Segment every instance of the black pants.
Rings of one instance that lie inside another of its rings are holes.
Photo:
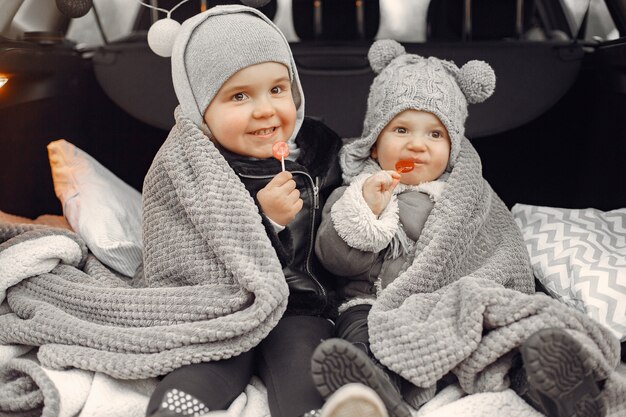
[[[373,358],[370,349],[369,335],[367,319],[372,306],[368,304],[361,304],[349,308],[340,314],[335,326],[335,336],[350,342],[361,349]]]
[[[306,316],[288,316],[282,318],[276,326],[260,344],[252,350],[236,357],[227,360],[189,365],[178,369],[165,376],[158,385],[149,402],[147,413],[148,417],[158,409],[166,392],[175,388],[191,395],[201,401],[211,410],[224,410],[243,392],[253,374],[257,373],[267,388],[270,412],[273,417],[298,417],[310,410],[321,408],[323,400],[313,384],[310,363],[313,351],[321,341],[332,336],[333,324],[325,318]]]

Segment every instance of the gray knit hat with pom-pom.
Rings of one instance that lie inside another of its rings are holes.
[[[341,151],[340,159],[346,183],[361,173],[370,159],[370,151],[384,127],[398,114],[409,109],[425,111],[435,114],[447,129],[451,140],[451,153],[448,167],[453,168],[465,130],[464,125],[468,114],[467,107],[468,103],[480,103],[492,95],[495,88],[495,75],[493,69],[484,61],[472,60],[459,68],[452,62],[430,57],[426,58],[415,54],[407,54],[405,48],[394,40],[379,40],[372,45],[367,56],[373,71],[378,74],[371,85],[368,99],[363,131],[361,137],[348,140]]]

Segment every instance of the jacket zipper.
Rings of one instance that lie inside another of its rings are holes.
[[[316,284],[323,294],[325,301],[327,296],[325,289],[311,271],[311,256],[314,244],[315,218],[316,210],[319,209],[319,177],[315,177],[315,180],[307,173],[303,171],[290,171],[294,174],[300,174],[307,178],[313,189],[313,208],[311,212],[310,232],[310,237],[305,265],[306,271]],[[239,176],[243,178],[254,179],[266,179],[273,178],[275,175],[250,175],[238,173]],[[323,311],[326,306],[324,306]]]
[[[321,290],[325,300],[327,299],[327,295],[325,289],[311,271],[311,257],[314,245],[315,225],[316,210],[319,209],[319,176],[314,179],[307,173],[303,171],[291,171],[294,173],[304,175],[309,180],[311,185],[312,185],[313,191],[314,202],[311,214],[310,238],[306,260],[306,269],[308,273]],[[322,311],[326,308],[326,302]]]

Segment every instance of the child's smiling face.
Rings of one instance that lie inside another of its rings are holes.
[[[395,170],[395,164],[399,161],[413,161],[414,165],[413,171],[402,174],[400,182],[409,185],[415,185],[425,182],[432,181],[440,177],[446,170],[450,156],[451,144],[447,129],[433,113],[409,109],[395,116],[385,127],[381,132],[371,152],[372,158],[376,159],[381,168],[385,170]]]
[[[272,147],[274,143],[288,140],[294,131],[296,119],[296,107],[293,99],[288,68],[282,64],[274,62],[265,62],[247,67],[237,72],[224,83],[204,113],[204,120],[216,141],[227,150],[237,154],[258,158],[268,158],[272,156]]]

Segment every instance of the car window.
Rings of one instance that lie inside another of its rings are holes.
[[[404,42],[422,42],[426,40],[426,18],[428,7],[430,0],[380,0],[379,4],[380,10],[380,19],[379,28],[375,38],[378,39],[393,39]],[[277,0],[277,10],[276,15],[273,20],[285,35],[289,42],[299,42],[300,40],[295,30],[293,21],[292,10],[292,0]]]
[[[9,17],[14,17],[2,29],[2,36],[12,39],[23,39],[25,33],[42,32],[46,32],[53,33],[58,32],[62,34],[65,30],[65,23],[66,18],[60,13],[54,1],[26,0],[9,0],[5,3],[0,2],[0,12]]]
[[[294,27],[291,9],[292,4],[292,0],[277,0],[277,11],[273,21],[281,30],[289,42],[296,42],[299,40]]]
[[[619,37],[618,31],[606,5],[603,0],[562,0],[564,7],[568,13],[571,25],[574,33],[578,33],[583,22],[585,13],[588,11],[585,40],[590,41],[594,40],[601,41],[613,40]]]
[[[3,35],[16,40],[25,32],[38,31],[67,30],[66,36],[80,48],[102,46],[105,42],[99,30],[94,30],[97,26],[93,9],[81,18],[71,19],[68,27],[52,1],[28,0],[6,0],[5,7],[10,4],[21,5],[9,28],[4,30]],[[404,42],[423,42],[427,40],[427,17],[430,0],[379,0],[380,18],[376,39],[394,39]],[[577,33],[588,7],[589,12],[584,40],[606,41],[618,38],[618,32],[608,10],[604,0],[560,0],[567,17],[571,33]],[[103,31],[108,41],[115,41],[129,35],[133,32],[141,6],[137,0],[93,0],[102,24]],[[294,27],[293,4],[294,0],[275,0],[278,7],[273,20],[291,43],[300,41]],[[36,6],[38,13],[31,12]],[[531,36],[527,39],[542,39]],[[367,0],[358,0],[367,4]]]
[[[135,0],[92,0],[96,9],[101,22],[103,31],[108,41],[114,41],[130,35],[140,7],[143,7]],[[71,19],[67,34],[67,38],[77,43],[78,48],[101,46],[105,43],[103,38],[99,31],[94,29],[97,25],[93,9],[84,16],[79,18]]]
[[[618,37],[618,32],[608,10],[604,0],[522,0],[518,1],[480,0],[473,0],[469,3],[472,8],[467,39],[476,40],[512,40],[521,39],[533,41],[568,41],[577,33],[589,4],[589,14],[586,26],[585,40],[611,40]],[[465,26],[463,13],[464,1],[458,0],[378,0],[380,18],[375,39],[393,39],[404,42],[447,41],[463,40],[465,36],[462,31]],[[300,42],[293,21],[300,17],[301,24],[305,19],[292,13],[295,3],[302,4],[300,0],[276,0],[278,8],[274,21],[285,34],[290,42]],[[333,40],[332,36],[316,35],[306,39]],[[319,0],[322,20],[328,4]],[[356,0],[357,5],[362,4],[367,9],[372,0]],[[348,26],[349,16],[345,16],[344,23]],[[345,6],[346,12],[351,8]]]
[[[423,42],[426,38],[426,16],[430,0],[380,0],[380,25],[375,39],[394,39],[405,42]],[[127,36],[131,34],[140,7],[143,7],[135,0],[93,0],[102,24],[105,35],[110,42]],[[72,20],[68,29],[67,38],[77,43],[79,48],[99,46],[104,44],[104,40],[98,31],[93,30],[96,25],[94,14],[91,10],[85,16]],[[294,27],[292,12],[292,0],[277,0],[277,12],[273,19],[276,24],[283,32],[289,42],[296,42],[300,41]]]
[[[381,15],[379,31],[375,38],[379,39],[393,39],[405,42],[424,42],[426,39],[426,17],[430,0],[384,0],[380,2],[380,11]]]

